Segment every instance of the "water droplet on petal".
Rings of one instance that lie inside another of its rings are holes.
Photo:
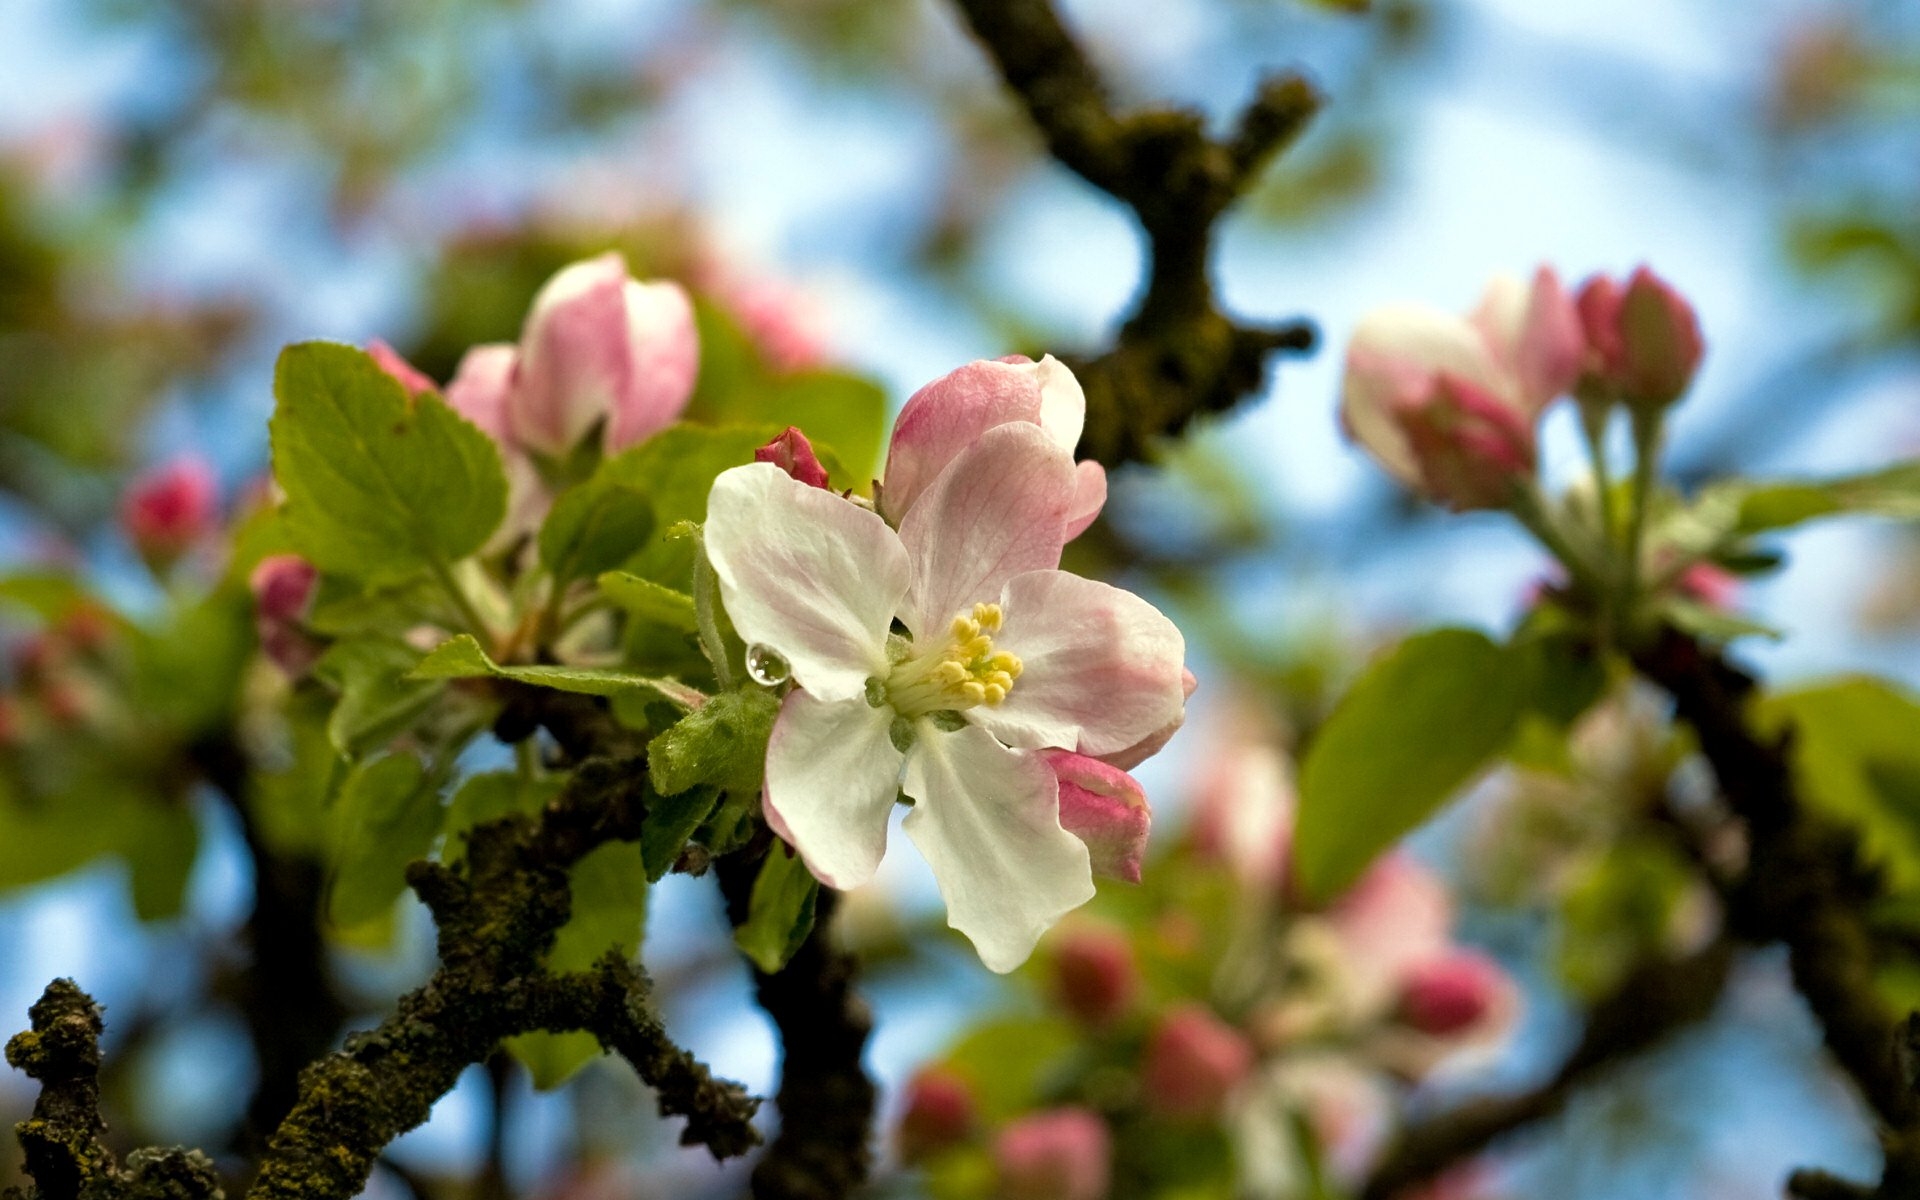
[[[769,687],[777,686],[787,681],[791,673],[791,667],[787,660],[775,650],[760,644],[748,646],[745,657],[745,664],[748,675],[757,683]]]

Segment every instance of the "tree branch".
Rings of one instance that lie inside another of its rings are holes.
[[[1730,942],[1718,941],[1682,959],[1647,962],[1629,975],[1616,991],[1593,1006],[1580,1042],[1551,1079],[1532,1090],[1511,1096],[1472,1101],[1402,1130],[1359,1193],[1361,1200],[1385,1200],[1442,1174],[1448,1168],[1483,1151],[1495,1141],[1526,1126],[1558,1115],[1577,1092],[1625,1060],[1661,1045],[1674,1033],[1709,1016],[1722,992],[1733,957]]]
[[[1071,362],[1088,396],[1085,444],[1091,456],[1110,466],[1146,457],[1155,438],[1180,431],[1194,416],[1227,410],[1263,386],[1267,356],[1277,351],[1311,351],[1317,335],[1309,323],[1297,320],[1269,326],[1239,324],[1218,309],[1208,267],[1217,220],[1252,186],[1268,162],[1302,130],[1321,102],[1314,88],[1299,75],[1281,73],[1265,80],[1225,141],[1209,138],[1201,113],[1168,108],[1118,115],[1099,76],[1047,0],[954,0],[1037,128],[1053,158],[1132,208],[1146,235],[1150,256],[1146,285],[1112,348],[1100,356]]]
[[[1865,916],[1883,889],[1878,873],[1866,865],[1855,832],[1806,808],[1795,793],[1787,739],[1757,737],[1746,718],[1746,703],[1758,687],[1754,679],[1691,638],[1670,631],[1635,657],[1639,669],[1673,696],[1677,716],[1692,728],[1730,809],[1746,823],[1750,844],[1748,867],[1724,892],[1731,931],[1755,943],[1781,942],[1787,947],[1794,982],[1822,1029],[1826,1047],[1879,1120],[1886,1165],[1879,1189],[1857,1193],[1890,1198],[1920,1195],[1920,1097],[1915,1091],[1914,1066],[1920,1059],[1920,1022],[1899,1019],[1881,1000],[1876,981],[1878,954]],[[1804,1172],[1792,1184],[1804,1196],[1832,1195],[1839,1181]]]
[[[863,1068],[862,1056],[872,1025],[870,1010],[853,989],[857,960],[832,945],[829,925],[839,894],[822,886],[817,901],[814,927],[803,945],[779,974],[754,973],[756,1000],[774,1022],[783,1048],[778,1098],[781,1130],[752,1175],[754,1200],[840,1200],[857,1192],[872,1168],[868,1138],[876,1104],[876,1089]],[[744,920],[759,862],[741,853],[717,860],[716,867],[735,924]]]

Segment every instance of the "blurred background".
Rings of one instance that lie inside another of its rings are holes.
[[[164,601],[112,518],[129,477],[185,451],[211,460],[229,497],[257,490],[265,468],[272,357],[291,339],[387,340],[440,380],[470,343],[513,338],[532,291],[561,263],[618,246],[640,274],[680,277],[774,363],[834,365],[875,379],[896,407],[918,385],[973,357],[1100,347],[1140,282],[1140,243],[1124,209],[1048,160],[951,10],[931,0],[7,0],[0,16],[0,565],[71,564],[135,615]],[[1710,347],[1701,385],[1675,419],[1672,463],[1683,482],[1734,469],[1777,474],[1865,468],[1920,450],[1920,7],[1888,0],[1377,0],[1062,0],[1061,6],[1126,103],[1187,103],[1227,120],[1269,68],[1300,67],[1326,91],[1329,106],[1224,227],[1215,272],[1229,309],[1248,318],[1313,317],[1326,339],[1314,359],[1280,369],[1263,399],[1115,478],[1114,503],[1082,555],[1161,601],[1188,632],[1202,686],[1188,730],[1142,772],[1163,827],[1178,828],[1197,749],[1235,687],[1265,688],[1278,708],[1314,710],[1383,638],[1435,620],[1507,628],[1543,569],[1541,557],[1509,522],[1420,510],[1340,437],[1335,420],[1341,346],[1362,311],[1398,299],[1466,309],[1490,274],[1554,262],[1568,279],[1650,263],[1697,303]],[[108,1006],[112,1118],[124,1142],[218,1143],[241,1117],[255,1068],[244,1029],[216,986],[250,902],[249,861],[232,816],[208,802],[194,809],[199,848],[177,913],[140,920],[117,857],[0,881],[0,1025],[15,1030],[48,978],[71,974]],[[1502,1154],[1503,1195],[1771,1196],[1790,1165],[1870,1171],[1876,1154],[1775,961],[1746,963],[1716,1017]],[[378,1196],[462,1194],[477,1170],[516,1195],[729,1195],[742,1178],[678,1149],[625,1067],[605,1063],[556,1094],[476,1068],[372,1182]],[[1920,684],[1920,540],[1857,523],[1794,536],[1787,569],[1742,593],[1740,605],[1787,636],[1745,645],[1747,656],[1779,680],[1866,669]],[[669,876],[652,905],[646,959],[665,989],[669,1028],[722,1072],[768,1092],[776,1056],[706,882]],[[968,952],[943,943],[874,957],[872,1068],[890,1089],[1001,994]],[[334,951],[356,1020],[368,1021],[431,967],[431,924],[410,901],[391,946]],[[1452,1089],[1515,1085],[1550,1069],[1570,1038],[1568,981],[1533,968],[1521,1034],[1493,1068]],[[898,854],[849,921],[879,947],[938,914],[923,866]],[[1536,956],[1538,920],[1467,890],[1464,930],[1518,966]],[[1474,838],[1472,805],[1415,846],[1444,875]],[[1547,474],[1574,469],[1578,431],[1562,411],[1546,432]],[[0,1074],[0,1117],[11,1123],[32,1103],[29,1080]]]

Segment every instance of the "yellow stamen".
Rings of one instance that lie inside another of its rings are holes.
[[[1005,617],[997,604],[981,603],[956,616],[950,624],[945,644],[921,654],[910,654],[896,664],[886,680],[887,699],[900,714],[911,717],[937,711],[963,709],[983,704],[993,706],[1003,702],[1023,669],[1017,654],[995,650],[991,636],[1002,629]]]

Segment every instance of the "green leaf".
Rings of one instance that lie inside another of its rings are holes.
[[[799,858],[790,853],[784,842],[776,840],[766,856],[751,892],[748,919],[734,930],[734,942],[764,975],[778,973],[804,943],[813,926],[818,884]]]
[[[317,689],[298,691],[290,698],[286,711],[285,760],[257,762],[247,797],[253,817],[266,844],[278,852],[318,858],[325,850],[328,807],[347,766],[329,735],[330,699]]]
[[[490,438],[431,393],[413,399],[363,351],[336,343],[310,342],[287,347],[281,354],[275,373],[276,410],[270,424],[275,476],[286,493],[286,533],[295,547],[324,571],[379,581],[396,579],[431,566],[449,564],[477,552],[504,519],[508,485],[499,451]]]
[[[332,812],[332,873],[327,910],[333,923],[347,928],[384,916],[405,889],[404,869],[413,860],[425,857],[441,827],[443,808],[421,762],[411,754],[394,754],[359,765],[345,780]]]
[[[672,795],[705,784],[746,796],[760,788],[768,739],[781,702],[769,692],[754,686],[715,696],[648,744],[649,771],[654,788],[663,795]]]
[[[1885,870],[1893,892],[1920,889],[1920,702],[1910,695],[1878,680],[1857,677],[1767,697],[1755,705],[1753,717],[1764,732],[1792,731],[1789,744],[1796,788],[1809,804],[1859,831],[1867,857]]]
[[[410,678],[435,680],[480,677],[493,677],[580,694],[607,696],[638,689],[651,691],[678,705],[689,709],[704,702],[704,694],[677,681],[642,676],[608,669],[545,665],[504,667],[494,663],[471,635],[461,634],[441,645],[416,665]]]
[[[611,950],[631,959],[638,951],[645,927],[648,893],[638,845],[616,842],[599,846],[574,865],[570,876],[572,906],[569,920],[559,931],[546,963],[555,971],[584,971]],[[509,1040],[506,1045],[530,1069],[535,1087],[545,1090],[559,1086],[603,1050],[596,1036],[586,1032],[526,1034]]]
[[[947,1054],[942,1064],[970,1087],[983,1122],[998,1123],[1028,1112],[1045,1102],[1050,1084],[1072,1061],[1081,1040],[1074,1028],[1059,1016],[1019,1016],[988,1020],[973,1027]]]
[[[1724,643],[1742,637],[1757,636],[1777,641],[1785,636],[1780,630],[1736,613],[1703,603],[1679,598],[1667,598],[1659,607],[1660,618],[1680,631],[1711,642]]]
[[[538,814],[565,786],[565,777],[559,776],[529,779],[512,770],[473,775],[465,781],[449,803],[443,825],[445,839],[441,859],[450,864],[463,860],[466,852],[466,836],[477,826],[504,817],[521,814]]]
[[[366,636],[335,641],[315,664],[314,675],[336,688],[341,695],[328,722],[328,734],[338,752],[352,760],[383,746],[394,736],[409,726],[437,700],[445,685],[435,679],[416,679],[411,673],[423,661],[419,651],[392,637]]]
[[[711,787],[695,787],[674,795],[649,797],[649,808],[643,827],[641,844],[646,878],[655,883],[669,871],[692,835],[715,809],[720,794]]]
[[[1523,676],[1510,655],[1480,632],[1446,628],[1412,638],[1369,668],[1342,700],[1312,742],[1302,767],[1300,814],[1293,855],[1302,887],[1309,898],[1327,900],[1348,887],[1375,857],[1424,822],[1502,750],[1512,738],[1521,709]]]
[[[1711,556],[1729,549],[1739,540],[1763,533],[1789,529],[1815,519],[1840,515],[1875,515],[1903,521],[1920,521],[1920,463],[1911,462],[1876,471],[1819,480],[1727,480],[1704,489],[1689,503],[1664,518],[1655,531],[1655,543],[1670,545],[1685,557]]]
[[[171,611],[156,629],[132,629],[133,662],[132,697],[140,709],[182,741],[229,726],[239,706],[242,682],[255,645],[252,599],[245,591],[229,585]]]
[[[564,493],[555,503],[539,533],[540,559],[554,575],[556,586],[609,571],[646,550],[654,529],[653,507],[644,491],[598,476]]]
[[[1561,729],[1578,720],[1604,693],[1608,680],[1606,666],[1580,638],[1550,634],[1519,636],[1510,644],[1509,654],[1520,679],[1526,711]]]
[[[694,604],[691,596],[653,581],[626,572],[609,572],[599,575],[598,586],[607,599],[636,619],[665,627],[680,633],[693,633],[697,627]]]
[[[134,811],[123,850],[128,863],[130,894],[136,916],[143,921],[157,921],[177,916],[181,911],[198,848],[198,831],[191,809],[182,804],[147,804]]]

